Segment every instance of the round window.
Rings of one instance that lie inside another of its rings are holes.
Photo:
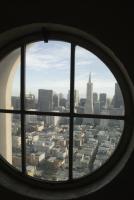
[[[19,39],[13,44],[8,45],[2,52],[0,67],[0,142],[1,164],[15,181],[29,186],[33,190],[35,184],[39,190],[55,190],[59,191],[62,189],[68,194],[64,199],[72,197],[70,191],[74,188],[74,198],[95,190],[103,186],[117,174],[124,165],[126,160],[126,155],[132,140],[132,123],[131,119],[133,107],[127,105],[133,105],[129,80],[125,74],[124,69],[114,55],[110,53],[108,49],[92,38],[88,39],[83,36],[78,36],[65,31],[61,33],[46,28],[35,34],[29,35]],[[102,185],[97,184],[103,179],[106,179]],[[85,188],[79,195],[79,187]],[[38,190],[29,195],[38,195]],[[96,181],[96,187],[92,186]],[[40,198],[44,198],[43,194]]]

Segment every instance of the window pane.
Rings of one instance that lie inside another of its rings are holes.
[[[26,109],[32,109],[49,112],[53,111],[68,112],[69,110],[69,100],[67,96],[68,91],[70,86],[70,44],[65,42],[55,41],[49,41],[48,43],[44,43],[44,41],[40,41],[42,42],[38,42],[32,43],[27,46],[26,57]]]
[[[103,165],[110,157],[116,148],[120,140],[123,131],[124,121],[120,120],[103,119],[81,118],[74,118],[74,133],[73,131],[74,137],[73,159],[73,178],[78,178],[87,175],[91,173]]]
[[[59,181],[68,180],[68,156],[69,124],[69,119],[65,117],[53,116],[43,116],[31,115],[27,115],[26,118],[26,144],[27,170],[27,174],[34,177],[46,180],[55,181]]]
[[[20,109],[20,48],[13,51],[5,57],[4,58],[4,59],[0,61],[0,109]]]
[[[9,114],[1,113],[0,116],[0,125],[1,129],[0,134],[0,152],[3,157],[11,164],[16,168],[20,170],[21,170],[21,132],[20,115],[18,114]]]
[[[74,95],[75,103],[75,112],[79,113],[92,114],[118,115],[124,115],[124,104],[122,94],[119,86],[115,78],[111,72],[108,68],[99,58],[89,51],[86,50],[78,46],[76,47],[75,68],[75,97]]]

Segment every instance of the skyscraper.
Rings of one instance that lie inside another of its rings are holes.
[[[119,107],[123,106],[124,102],[123,104],[123,97],[118,83],[115,83],[115,94],[113,100],[114,109],[115,108],[121,108]]]
[[[87,84],[87,89],[86,98],[86,102],[84,108],[84,113],[87,114],[92,114],[93,112],[93,83],[91,81],[91,74],[90,72],[89,79],[89,80]],[[83,123],[84,124],[93,124],[94,123],[94,119],[84,118]]]
[[[93,104],[97,102],[98,102],[98,94],[97,93],[93,93]]]
[[[86,102],[86,98],[81,98],[80,101],[80,106],[84,107]]]
[[[95,114],[99,114],[100,112],[100,102],[98,100],[98,93],[93,93],[93,109]]]
[[[65,96],[61,93],[59,95],[59,106],[61,107],[65,107],[66,109],[67,103],[67,99],[63,97]]]
[[[87,92],[86,96],[85,111],[83,112],[87,113],[91,113],[89,114],[93,113],[93,83],[91,81],[91,74],[90,72],[89,79],[89,80],[87,84]]]
[[[38,92],[38,107],[39,111],[43,111],[48,112],[52,111],[53,105],[53,91],[51,90],[39,89]]]
[[[102,111],[106,105],[107,101],[107,94],[105,93],[100,93],[99,99],[100,103],[100,110]]]
[[[59,105],[65,107],[66,109],[67,99],[63,98],[62,98],[59,100]]]
[[[74,90],[74,107],[77,107],[79,104],[79,91],[78,90]],[[68,92],[67,99],[67,103],[69,107],[70,104],[70,89]]]
[[[26,94],[25,99],[25,103],[26,109],[35,109],[36,107],[35,95],[30,93],[31,94]]]
[[[55,108],[59,107],[59,96],[56,94],[54,94],[53,97],[53,109],[57,109]]]

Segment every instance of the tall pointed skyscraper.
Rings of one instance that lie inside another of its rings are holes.
[[[87,90],[86,97],[85,110],[84,109],[85,114],[92,114],[93,112],[93,83],[91,81],[91,72],[89,75],[89,80],[87,84]]]

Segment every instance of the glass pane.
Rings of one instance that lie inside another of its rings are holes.
[[[53,111],[68,112],[69,110],[69,99],[67,95],[70,85],[70,44],[65,42],[55,41],[49,41],[48,43],[44,43],[44,41],[40,41],[42,42],[38,42],[32,43],[27,46],[26,57],[26,110],[32,109],[36,110],[49,112]]]
[[[0,109],[20,109],[20,48],[13,51],[0,61]]]
[[[18,114],[9,114],[1,113],[0,116],[0,125],[1,129],[0,134],[0,152],[3,157],[11,164],[16,168],[20,170],[21,170],[21,130],[20,115]]]
[[[103,119],[81,118],[74,118],[74,133],[73,131],[74,137],[73,158],[73,178],[79,178],[83,176],[87,175],[91,173],[103,165],[110,157],[116,148],[120,140],[123,130],[124,125],[124,121],[120,120]]]
[[[124,103],[122,94],[119,86],[115,78],[111,72],[108,68],[99,58],[89,51],[85,50],[85,49],[78,46],[76,47],[75,68],[75,97],[74,95],[75,103],[75,112],[79,113],[92,114],[118,115],[124,115]]]
[[[31,115],[27,115],[26,118],[26,146],[27,174],[34,177],[46,180],[55,181],[59,181],[68,180],[68,167],[69,163],[68,156],[69,124],[69,120],[67,117],[51,116],[43,116]]]

